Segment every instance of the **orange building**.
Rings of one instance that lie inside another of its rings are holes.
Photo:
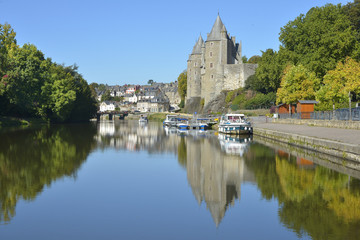
[[[291,114],[296,113],[300,113],[301,115],[301,119],[310,119],[311,115],[314,111],[314,105],[318,103],[317,101],[313,100],[299,100],[297,104],[291,104]],[[278,114],[289,114],[289,104],[281,104],[276,106],[276,110]]]
[[[277,113],[280,114],[289,114],[289,104],[280,104],[276,106],[277,110]],[[294,104],[292,104],[291,109],[291,113],[295,113],[296,111],[296,105]]]
[[[318,103],[317,101],[313,100],[299,100],[297,104],[297,105],[296,109],[297,113],[301,113],[301,119],[310,119],[311,113],[315,112],[314,111],[314,105]]]

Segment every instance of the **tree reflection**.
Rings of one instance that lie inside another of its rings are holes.
[[[86,125],[75,125],[44,127],[39,129],[29,129],[25,130],[8,132],[1,134],[0,149],[0,202],[1,206],[0,215],[0,222],[9,221],[14,217],[16,205],[19,199],[29,200],[33,200],[43,189],[45,185],[49,185],[55,180],[67,176],[76,177],[76,173],[80,166],[86,159],[91,150],[95,147],[94,136],[96,133],[96,127],[90,124]]]
[[[254,171],[258,187],[265,199],[277,198],[279,202],[279,216],[281,221],[289,228],[294,230],[300,237],[306,234],[310,236],[314,239],[355,239],[360,234],[360,230],[358,227],[360,223],[360,196],[358,188],[359,180],[320,166],[313,168],[305,168],[301,165],[302,161],[297,161],[296,157],[290,155],[280,151],[276,152],[270,148],[266,148],[257,144],[253,144],[245,156],[246,162],[250,169]]]

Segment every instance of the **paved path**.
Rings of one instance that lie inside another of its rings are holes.
[[[303,125],[288,124],[274,123],[264,123],[254,122],[254,128],[260,128],[274,130],[276,131],[301,135],[336,141],[344,143],[352,144],[356,144],[360,146],[360,130],[346,129],[335,128],[319,127]]]

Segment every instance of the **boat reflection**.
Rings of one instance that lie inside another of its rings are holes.
[[[227,154],[243,156],[244,152],[248,149],[249,144],[252,140],[252,135],[246,136],[248,135],[236,135],[238,136],[223,134],[219,133],[218,137],[220,142],[221,149],[227,153]]]

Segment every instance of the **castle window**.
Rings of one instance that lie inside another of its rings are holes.
[[[210,42],[210,46],[213,46],[213,42]]]
[[[196,61],[194,64],[195,68],[197,65]]]
[[[214,75],[211,75],[211,79],[215,78],[214,77]]]
[[[212,52],[210,52],[209,55],[211,58],[213,56]]]
[[[210,68],[213,68],[213,63],[210,63]]]

